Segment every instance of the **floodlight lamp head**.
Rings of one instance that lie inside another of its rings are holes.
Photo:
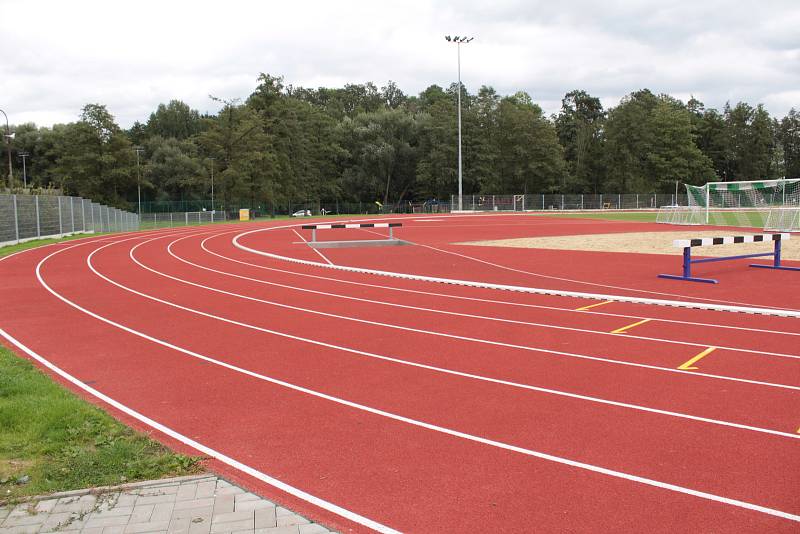
[[[451,42],[452,40],[450,35],[446,35],[445,38],[448,42]]]
[[[6,135],[4,136],[10,140],[15,139],[16,132],[13,132],[11,133],[4,134]]]

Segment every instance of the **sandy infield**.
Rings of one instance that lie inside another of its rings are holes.
[[[673,246],[673,240],[706,237],[722,237],[736,235],[752,235],[747,233],[724,231],[681,231],[679,232],[653,232],[602,234],[524,238],[456,243],[460,245],[567,250],[682,255],[682,249]],[[693,256],[722,256],[768,252],[773,252],[773,243],[757,243],[755,244],[739,244],[693,247]],[[791,239],[782,243],[782,258],[788,260],[800,260],[800,236],[793,235]],[[766,262],[772,258],[764,258]]]

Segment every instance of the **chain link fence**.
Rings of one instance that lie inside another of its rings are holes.
[[[563,195],[557,194],[493,195],[462,195],[460,209],[458,195],[452,195],[450,204],[452,211],[518,211],[561,210],[584,210],[623,209],[627,210],[640,209],[657,209],[662,206],[687,205],[688,201],[686,194],[654,194],[581,194]]]
[[[144,229],[164,228],[171,227],[185,226],[207,224],[229,220],[231,218],[223,211],[198,211],[194,212],[164,212],[142,213],[140,227]]]
[[[16,195],[0,194],[0,246],[22,242],[34,239],[58,237],[77,233],[120,232],[137,230],[140,224],[136,214],[103,205],[78,197],[20,194]]]

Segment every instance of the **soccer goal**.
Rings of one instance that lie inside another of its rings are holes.
[[[727,182],[713,182],[700,186],[686,185],[690,214],[688,218],[698,224],[754,227],[777,231],[787,231],[798,230],[797,214],[800,213],[800,178],[772,180]]]
[[[657,212],[656,223],[683,225],[698,225],[705,224],[702,212],[699,211],[689,206],[673,205],[661,206]]]

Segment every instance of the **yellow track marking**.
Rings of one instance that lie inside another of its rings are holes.
[[[606,301],[582,307],[575,309],[575,311],[583,311],[596,307],[604,305],[615,301]]]
[[[709,347],[703,351],[686,362],[678,367],[678,369],[685,370],[695,370],[699,367],[693,367],[692,365],[712,352],[716,350],[716,347]]]
[[[632,328],[637,326],[648,322],[652,320],[653,319],[645,319],[628,325],[618,329],[611,331],[612,334],[615,334],[622,333]]]

